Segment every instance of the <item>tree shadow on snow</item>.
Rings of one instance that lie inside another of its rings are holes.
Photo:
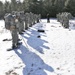
[[[49,72],[54,72],[54,69],[50,66],[45,63],[44,62],[38,55],[26,49],[26,47],[22,45],[20,48],[20,52],[18,50],[14,50],[15,52],[22,60],[25,65],[25,67],[23,68],[23,75],[47,75],[47,73],[44,70],[50,71]],[[20,53],[21,52],[21,53]]]

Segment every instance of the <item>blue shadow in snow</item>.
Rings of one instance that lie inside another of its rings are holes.
[[[50,72],[54,72],[54,69],[50,66],[45,63],[44,62],[38,55],[28,50],[25,46],[21,45],[20,49],[21,53],[17,50],[14,50],[17,55],[21,58],[25,66],[23,69],[23,75],[47,75],[47,73],[43,70],[46,70]]]
[[[37,38],[38,35],[40,35],[37,31],[33,30],[32,30],[30,34],[26,32],[27,36],[28,35],[30,36],[28,37],[24,35],[22,37],[27,39],[27,44],[38,51],[39,52],[43,54],[44,54],[43,50],[44,48],[47,49],[51,49],[47,46],[43,44],[45,43],[49,43],[48,42],[40,38]]]

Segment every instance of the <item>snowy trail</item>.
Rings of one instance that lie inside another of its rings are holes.
[[[7,41],[5,42],[1,41],[6,37],[7,38],[11,38],[10,32],[5,30],[4,29],[3,33],[0,33],[0,39],[1,37],[0,42],[0,75],[75,75],[75,71],[74,73],[75,67],[75,39],[74,41],[75,37],[75,31],[73,27],[72,27],[73,25],[72,24],[69,32],[69,29],[64,29],[59,22],[58,23],[56,19],[52,19],[51,18],[50,23],[46,23],[46,19],[43,19],[41,23],[38,23],[34,25],[25,32],[24,35],[20,36],[19,36],[22,40],[22,44],[20,48],[21,49],[15,50],[9,51],[9,52],[5,50],[11,46],[11,41]],[[45,33],[41,33],[36,31],[39,29],[44,29],[45,31]],[[1,21],[0,22],[3,25],[1,26],[0,27],[1,30],[1,27],[4,27],[4,23],[5,22]],[[37,36],[40,36],[40,38],[37,38]],[[72,22],[71,24],[75,23],[74,22],[70,21]]]

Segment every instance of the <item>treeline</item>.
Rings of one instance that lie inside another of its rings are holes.
[[[11,2],[5,1],[5,3],[2,3],[0,0],[0,18],[3,18],[4,14],[7,13],[11,13],[13,11],[21,11],[28,12],[32,12],[36,14],[41,14],[43,19],[44,18],[45,18],[48,12],[50,15],[50,17],[56,17],[56,14],[62,12],[66,12],[64,11],[69,12],[74,16],[75,16],[75,0],[23,0],[23,2],[22,2],[19,0],[11,0]]]

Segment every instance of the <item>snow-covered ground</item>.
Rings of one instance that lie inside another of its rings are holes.
[[[7,39],[5,38],[11,39],[11,36],[10,31],[6,30],[4,27],[4,22],[2,19],[0,22],[0,75],[75,75],[75,29],[74,20],[70,20],[70,28],[68,29],[63,28],[59,22],[58,23],[56,19],[50,19],[50,23],[48,23],[47,24],[46,19],[42,19],[41,22],[34,25],[27,30],[24,34],[25,35],[19,35],[19,36],[22,40],[21,39],[22,44],[19,49],[15,50],[7,51],[8,48],[11,48],[12,42],[13,41],[3,41],[3,39]],[[42,29],[46,31],[44,33],[38,32],[38,29]],[[39,38],[37,37],[40,36]]]

